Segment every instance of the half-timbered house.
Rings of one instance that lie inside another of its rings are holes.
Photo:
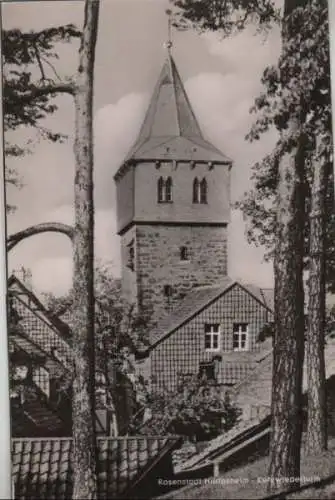
[[[17,276],[13,275],[8,280],[9,328],[9,336],[11,369],[17,378],[16,385],[20,387],[20,395],[17,390],[13,392],[12,402],[13,416],[13,435],[18,436],[71,436],[71,385],[73,373],[72,366],[71,329],[62,319],[50,313],[29,287],[24,284]],[[98,434],[107,435],[126,434],[133,411],[137,408],[133,380],[125,374],[122,366],[117,366],[113,372],[115,379],[115,390],[113,401],[108,401],[106,383],[106,379],[101,371],[97,370],[96,387],[96,422]],[[50,428],[46,426],[45,414],[49,414]],[[34,422],[34,426],[27,424],[27,420]],[[51,419],[51,411],[54,415]]]

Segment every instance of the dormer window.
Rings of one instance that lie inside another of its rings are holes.
[[[200,362],[199,369],[199,378],[208,381],[215,381],[216,379],[215,369],[215,365],[213,361],[209,362]]]
[[[171,176],[166,179],[162,178],[161,176],[158,180],[157,187],[157,197],[158,203],[171,203],[172,201],[172,189],[173,185]]]
[[[200,204],[206,204],[207,202],[207,182],[205,178],[203,178],[200,182],[197,176],[194,180],[193,185],[193,203]]]

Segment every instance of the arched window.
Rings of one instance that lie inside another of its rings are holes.
[[[200,203],[205,204],[207,203],[207,182],[205,178],[203,178],[200,184]]]
[[[172,202],[172,178],[170,177],[168,177],[165,183],[165,202]]]
[[[164,200],[164,185],[165,183],[162,177],[161,176],[158,180],[157,187],[157,199],[159,203],[163,202]]]
[[[170,178],[169,176],[165,181],[161,176],[158,180],[157,189],[157,198],[159,203],[167,203],[172,202],[172,189],[173,185],[171,176]]]
[[[193,182],[193,203],[199,203],[199,181],[197,177],[196,177]]]

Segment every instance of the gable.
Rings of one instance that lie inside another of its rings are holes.
[[[33,292],[24,286],[24,285],[16,276],[12,275],[8,280],[7,289],[8,287],[9,300],[13,295],[20,297],[21,301],[29,307],[32,311],[37,312],[40,317],[52,328],[56,330],[60,336],[65,338],[66,340],[70,340],[71,334],[70,330],[68,325],[58,318],[53,316],[36,296]]]
[[[151,349],[155,348],[159,343],[175,332],[184,325],[195,318],[207,308],[212,306],[223,297],[229,307],[234,308],[236,305],[236,298],[229,301],[229,295],[234,290],[238,289],[240,294],[248,299],[249,302],[254,302],[264,309],[264,313],[269,313],[271,317],[273,311],[265,301],[262,293],[259,287],[249,285],[245,286],[227,277],[218,286],[196,287],[190,292],[176,309],[170,314],[162,318],[160,322],[154,327],[150,333]]]
[[[54,322],[49,316],[47,311],[33,293],[28,290],[15,278],[9,281],[9,306],[15,314],[22,335],[31,340],[36,347],[41,349],[50,356],[56,349],[62,357],[62,362],[69,371],[72,367],[71,360],[71,350],[70,346],[58,328],[57,329]]]
[[[206,298],[202,296],[202,307],[198,307],[196,312],[174,329],[157,341],[152,348],[150,357],[151,371],[151,378],[154,389],[174,390],[183,375],[198,375],[201,363],[214,363],[215,369],[215,379],[218,384],[228,386],[234,385],[249,376],[257,366],[259,361],[269,349],[268,343],[260,340],[259,335],[265,325],[269,320],[270,313],[266,306],[247,289],[238,283],[233,283],[224,290],[212,297],[208,289]],[[236,324],[247,324],[247,346],[246,350],[234,347],[234,329]],[[211,329],[211,325],[215,325],[218,340],[215,349],[206,347],[206,330]]]

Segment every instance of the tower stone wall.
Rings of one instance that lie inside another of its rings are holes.
[[[214,284],[227,275],[227,229],[230,218],[230,176],[231,160],[204,138],[189,101],[173,59],[170,54],[163,67],[137,140],[115,176],[117,192],[118,232],[121,238],[122,272],[122,289],[125,298],[136,305],[140,313],[151,313],[153,321],[172,311],[193,287]]]
[[[195,286],[204,285],[212,285],[227,274],[227,227],[202,225],[198,226],[186,225],[154,225],[146,224],[136,227],[136,254],[138,300],[140,309],[153,314],[153,320],[157,320],[161,316],[175,308],[188,291]],[[186,249],[187,255],[186,261],[181,259],[183,250]]]

